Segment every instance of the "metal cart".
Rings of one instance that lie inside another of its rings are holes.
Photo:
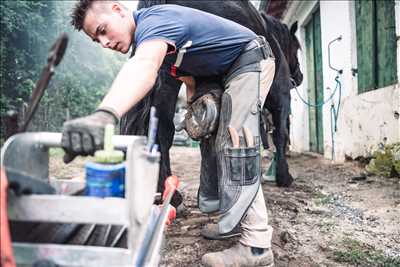
[[[125,198],[102,198],[86,196],[61,195],[62,191],[74,192],[85,187],[83,182],[79,183],[55,179],[49,179],[49,147],[61,147],[61,133],[38,132],[40,133],[24,133],[15,135],[8,139],[1,150],[1,167],[6,173],[7,177],[21,176],[39,179],[55,188],[56,194],[38,194],[17,196],[10,193],[8,200],[9,221],[93,224],[114,225],[121,225],[127,232],[127,248],[55,244],[43,244],[16,242],[12,244],[16,261],[19,266],[29,266],[41,259],[50,260],[60,266],[108,266],[154,266],[158,264],[161,241],[169,205],[165,205],[162,211],[157,207],[153,205],[158,178],[159,164],[159,153],[150,154],[146,149],[146,138],[136,136],[114,136],[112,141],[116,148],[126,150]]]

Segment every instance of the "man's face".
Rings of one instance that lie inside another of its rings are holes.
[[[91,9],[88,10],[83,23],[83,30],[93,41],[98,42],[105,48],[108,48],[125,54],[128,52],[132,41],[134,30],[133,17],[129,17],[129,13],[117,3],[112,2],[100,3],[102,2],[93,4]]]

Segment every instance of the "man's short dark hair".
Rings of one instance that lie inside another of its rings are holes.
[[[92,7],[93,2],[98,1],[96,0],[79,0],[72,11],[71,18],[71,24],[76,30],[80,31],[83,27],[83,23],[88,10]]]

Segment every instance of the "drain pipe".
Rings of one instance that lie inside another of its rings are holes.
[[[335,157],[335,134],[337,131],[337,123],[339,112],[341,101],[341,82],[339,81],[340,77],[343,73],[343,69],[339,69],[332,66],[331,61],[331,46],[334,42],[341,41],[342,39],[342,35],[341,35],[339,36],[328,43],[328,64],[329,68],[337,72],[337,75],[335,79],[336,85],[335,90],[335,92],[338,87],[339,91],[339,92],[337,108],[336,109],[334,98],[332,98],[331,103],[330,113],[331,125],[331,146],[332,144],[331,160],[334,161]]]

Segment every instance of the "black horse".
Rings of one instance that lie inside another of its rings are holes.
[[[247,27],[259,35],[263,35],[270,44],[276,60],[276,70],[274,80],[264,106],[272,115],[274,127],[273,139],[276,149],[276,159],[277,165],[276,174],[278,186],[290,186],[293,180],[289,172],[285,152],[286,144],[288,140],[287,133],[290,104],[290,90],[293,86],[292,80],[298,85],[302,82],[303,76],[300,70],[297,55],[300,45],[294,34],[297,29],[297,23],[290,28],[264,13],[260,14],[249,1],[213,1],[181,0],[143,0],[139,2],[138,9],[160,4],[176,4],[201,10],[229,19]],[[158,190],[162,192],[165,178],[171,175],[169,152],[173,139],[175,128],[173,122],[176,101],[181,82],[170,76],[167,69],[163,66],[160,71],[157,82],[152,91],[138,104],[123,117],[121,124],[121,134],[147,135],[149,111],[151,105],[156,106],[160,124],[158,129],[157,140],[160,146],[161,157],[160,176]],[[177,194],[172,202],[176,204],[180,203],[180,198]]]

